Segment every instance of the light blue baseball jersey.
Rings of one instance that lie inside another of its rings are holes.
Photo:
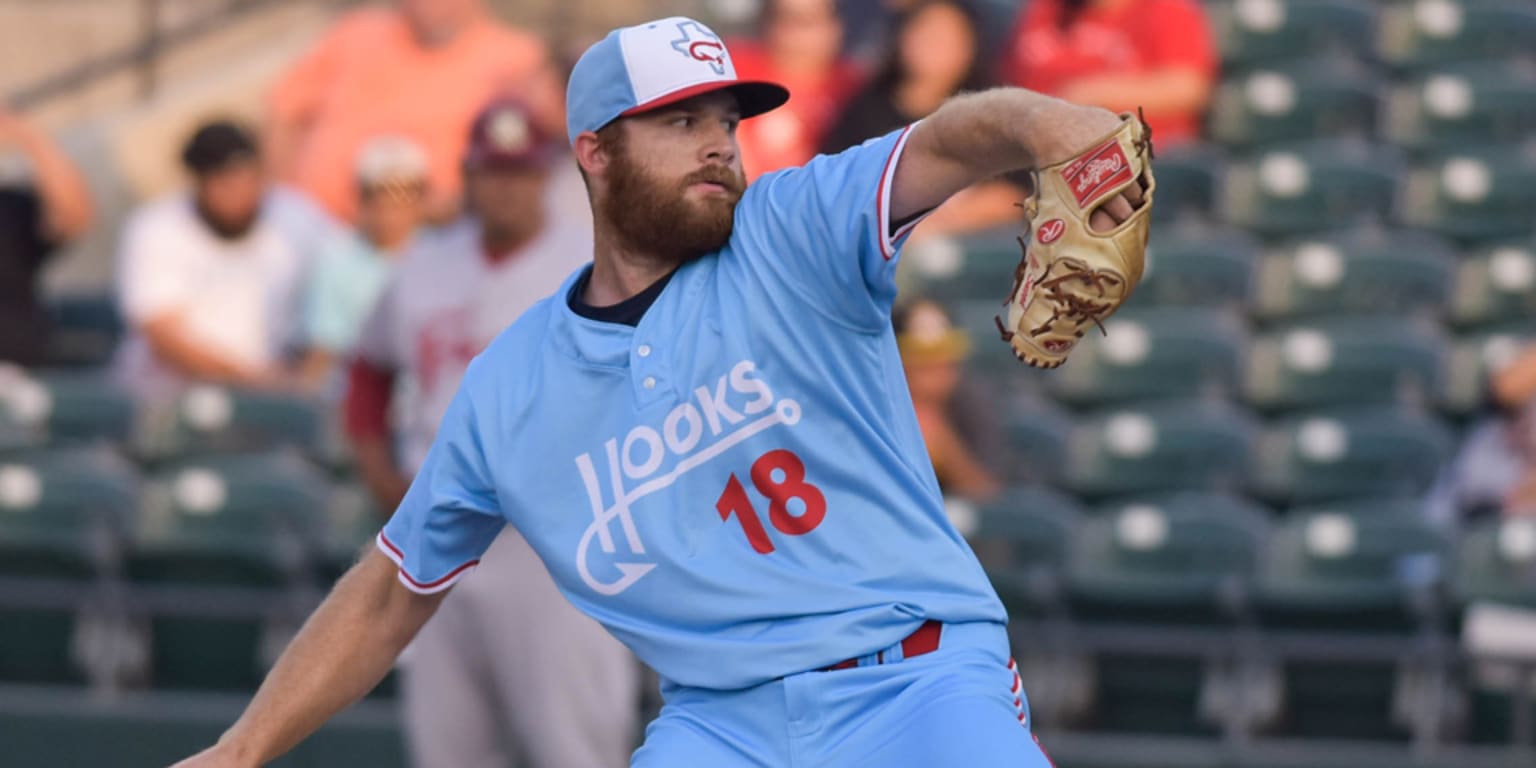
[[[405,500],[379,536],[379,547],[401,566],[401,580],[414,591],[438,591],[469,571],[505,523],[514,524],[538,552],[565,594],[673,684],[735,690],[837,662],[895,644],[926,620],[1005,623],[1006,613],[971,550],[945,517],[941,496],[914,413],[889,318],[898,248],[915,221],[892,233],[887,213],[892,176],[909,128],[797,168],[765,175],[747,189],[736,210],[733,236],[722,250],[681,266],[636,327],[586,319],[569,308],[569,294],[582,272],[572,275],[559,293],[532,308],[475,359]]]

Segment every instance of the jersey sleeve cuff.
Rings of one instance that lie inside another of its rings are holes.
[[[891,197],[897,166],[912,131],[918,123],[912,123],[901,131],[884,165],[877,194],[877,224],[881,256],[888,261],[893,259],[904,241],[921,221],[931,213],[932,209],[915,216],[893,232],[891,225]]]
[[[478,566],[479,559],[470,560],[454,568],[446,575],[431,581],[425,581],[416,578],[408,572],[404,564],[404,554],[381,530],[376,537],[375,542],[378,549],[398,567],[398,577],[401,583],[412,592],[425,595],[433,594],[446,590]]]

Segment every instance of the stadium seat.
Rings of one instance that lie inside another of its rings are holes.
[[[1207,4],[1224,63],[1230,68],[1240,69],[1275,61],[1337,57],[1359,58],[1370,55],[1374,30],[1374,9],[1371,4],[1344,0],[1224,0]]]
[[[1404,1],[1385,3],[1380,22],[1377,51],[1382,61],[1396,68],[1417,69],[1459,61],[1496,59],[1531,54],[1531,40],[1536,39],[1536,9],[1522,0],[1425,0],[1410,2]]]
[[[1464,608],[1472,603],[1485,601],[1513,606],[1536,608],[1536,519],[1524,518],[1478,520],[1469,525],[1462,533],[1457,549],[1457,556],[1450,580],[1451,593],[1458,606]]]
[[[1068,362],[1047,379],[1049,392],[1059,401],[1077,405],[1091,405],[1136,399],[1223,396],[1236,390],[1246,334],[1240,318],[1220,310],[1192,308],[1154,307],[1117,313],[1103,324],[1107,334],[1092,333],[1075,348]]]
[[[1225,623],[1234,620],[1241,609],[1268,526],[1266,511],[1251,502],[1227,494],[1186,492],[1133,498],[1101,506],[1083,523],[1073,544],[1068,583],[1074,615],[1090,619],[1191,623]]]
[[[1222,215],[1227,222],[1264,236],[1315,235],[1319,232],[1384,221],[1393,209],[1397,186],[1404,170],[1401,155],[1395,148],[1334,140],[1313,142],[1268,150],[1247,162],[1229,164],[1223,188]]]
[[[1156,182],[1155,203],[1152,214],[1155,225],[1161,227],[1183,220],[1199,220],[1207,217],[1214,210],[1215,188],[1225,162],[1223,151],[1215,145],[1178,145],[1166,151],[1158,149],[1156,160]]]
[[[1524,346],[1536,343],[1536,328],[1527,322],[1488,327],[1457,337],[1452,343],[1446,359],[1445,384],[1440,407],[1453,414],[1464,415],[1472,414],[1485,406],[1489,400],[1489,378],[1492,372],[1514,360]]]
[[[1251,236],[1239,230],[1175,231],[1155,230],[1148,248],[1146,270],[1127,307],[1143,307],[1154,305],[1208,306],[1238,309],[1245,308],[1253,288],[1253,277],[1260,247]]]
[[[26,371],[12,367],[0,366],[0,443],[35,445],[51,444],[57,446],[94,442],[125,443],[133,436],[136,423],[135,408],[128,395],[115,384],[107,373],[96,371]]]
[[[316,575],[323,585],[331,585],[356,562],[359,554],[373,540],[386,518],[365,488],[358,485],[346,485],[334,491],[321,515],[321,532],[315,539],[315,549],[311,559],[316,565]]]
[[[126,560],[126,572],[137,589],[173,588],[224,589],[229,595],[218,599],[233,611],[210,615],[158,609],[151,616],[152,683],[158,687],[250,690],[260,679],[262,668],[259,656],[271,612],[279,605],[283,590],[301,571],[304,552],[298,539],[315,531],[326,500],[327,487],[315,471],[291,455],[220,456],[190,461],[156,474],[147,485],[142,511],[133,531]]]
[[[283,454],[216,457],[189,460],[154,474],[146,487],[142,511],[134,526],[128,558],[129,575],[138,581],[268,586],[279,584],[301,564],[294,537],[316,530],[327,500],[328,488],[316,472],[294,456]]]
[[[58,296],[50,300],[47,307],[52,325],[49,340],[51,364],[61,366],[100,367],[110,362],[124,334],[124,328],[115,297],[108,293],[79,293]]]
[[[1073,617],[1088,622],[1200,625],[1229,625],[1240,613],[1267,525],[1263,511],[1237,498],[1219,494],[1183,493],[1126,500],[1099,508],[1080,525],[1069,560],[1068,587]],[[1094,728],[1119,732],[1214,733],[1214,723],[1202,718],[1200,703],[1208,672],[1206,659],[1117,652],[1096,654]]]
[[[1222,490],[1240,487],[1244,481],[1254,427],[1244,414],[1217,402],[1175,402],[1140,405],[1135,404],[1096,413],[1077,421],[1068,444],[1065,484],[1076,493],[1096,497],[1188,489]]]
[[[1430,71],[1393,89],[1388,97],[1383,131],[1387,140],[1416,150],[1458,151],[1464,148],[1491,145],[1517,145],[1536,132],[1536,76],[1508,65],[1484,63],[1445,67]]]
[[[1381,86],[1373,77],[1338,66],[1337,62],[1321,63],[1304,62],[1283,67],[1262,67],[1229,77],[1215,91],[1209,118],[1209,134],[1219,142],[1237,148],[1254,147],[1307,139],[1340,138],[1366,139],[1372,135],[1379,106],[1377,93]]]
[[[1071,430],[1071,420],[1058,406],[1043,398],[1021,396],[1009,400],[1005,406],[1004,425],[1009,446],[1009,455],[1017,463],[1004,474],[1011,482],[1030,483],[1051,483],[1059,480],[1064,470],[1066,448]],[[1015,367],[1023,366],[1009,356]]]
[[[1536,209],[1536,161],[1523,155],[1516,147],[1499,148],[1472,148],[1420,164],[1409,174],[1403,201],[1403,222],[1461,240],[1487,240],[1530,236],[1536,229],[1536,220],[1530,213]]]
[[[132,469],[110,452],[76,450],[9,453],[0,457],[0,576],[34,598],[60,585],[77,589],[88,587],[110,568],[121,529],[137,502],[136,480]],[[78,682],[82,677],[71,656],[77,615],[86,606],[62,592],[55,603],[25,606],[0,602],[0,635],[0,680],[34,682]]]
[[[1298,323],[1256,336],[1250,348],[1244,390],[1246,401],[1257,408],[1273,410],[1351,403],[1383,403],[1425,404],[1433,401],[1441,392],[1444,348],[1437,325],[1399,317],[1375,316],[1330,318]]]
[[[1006,490],[998,500],[979,509],[975,530],[967,536],[1012,617],[1019,618],[1038,618],[1061,608],[1061,582],[1071,541],[1082,517],[1081,509],[1073,499],[1056,491],[1037,486],[1018,486]]]
[[[913,244],[904,250],[901,267],[912,278],[923,295],[945,303],[953,303],[964,300],[987,300],[999,305],[1005,297],[1012,282],[1015,268],[1022,256],[1018,240],[1022,225],[952,238],[948,237],[933,238]]]
[[[243,391],[212,385],[197,385],[182,393],[174,402],[146,410],[143,434],[138,449],[145,457],[156,461],[213,453],[230,454],[294,448],[317,455],[322,449],[324,426],[319,403],[303,397],[279,393]]]
[[[1424,492],[1449,454],[1452,440],[1448,427],[1434,418],[1414,411],[1386,406],[1356,406],[1299,414],[1271,424],[1258,442],[1254,493],[1276,503],[1311,503],[1369,496],[1381,498],[1412,498]]]
[[[1261,564],[1256,597],[1261,622],[1268,627],[1380,634],[1410,632],[1433,621],[1434,596],[1442,581],[1448,545],[1442,533],[1425,520],[1414,504],[1393,509],[1377,505],[1363,511],[1341,507],[1293,510],[1284,516],[1269,540]],[[1396,715],[1394,701],[1400,674],[1397,658],[1385,654],[1382,660],[1289,659],[1283,666],[1284,688],[1280,734],[1313,738],[1405,739],[1408,731]]]
[[[1512,242],[1480,249],[1458,262],[1448,315],[1450,321],[1459,327],[1482,326],[1508,322],[1530,321],[1536,318],[1536,248],[1525,242]]]
[[[1269,252],[1260,262],[1255,301],[1252,308],[1254,315],[1267,320],[1357,312],[1384,312],[1408,314],[1424,311],[1439,312],[1449,293],[1455,252],[1447,242],[1428,234],[1399,230],[1342,233],[1301,239]]]

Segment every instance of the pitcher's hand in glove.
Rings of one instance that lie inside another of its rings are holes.
[[[1006,303],[1006,316],[997,319],[1003,340],[1009,342],[1016,357],[1034,367],[1058,368],[1090,325],[1103,331],[1102,323],[1128,299],[1142,276],[1155,184],[1150,164],[1153,154],[1150,129],[1138,115],[1122,114],[1118,129],[1088,144],[1086,149],[1033,172],[1033,192],[1024,204],[1027,226],[1019,241],[1024,252]]]

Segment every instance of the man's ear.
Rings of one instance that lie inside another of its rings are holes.
[[[588,131],[578,134],[573,148],[575,156],[581,169],[589,176],[600,176],[604,174],[611,159],[602,142],[595,132]]]

